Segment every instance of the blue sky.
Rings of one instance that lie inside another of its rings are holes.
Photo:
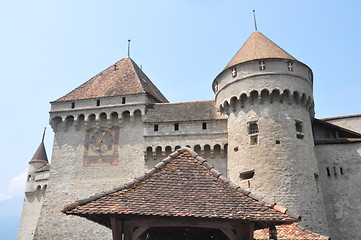
[[[5,150],[1,158],[0,179],[0,208],[2,203],[14,201],[14,214],[19,214],[21,206],[17,200],[23,193],[24,172],[41,139],[43,128],[47,126],[46,147],[50,158],[53,136],[48,121],[49,102],[57,99],[120,59],[127,55],[127,39],[131,39],[131,56],[171,102],[214,99],[211,83],[215,77],[225,66],[254,30],[252,10],[256,8],[258,29],[269,38],[289,53],[312,68],[314,72],[314,94],[316,105],[316,117],[323,117],[361,113],[361,109],[358,98],[361,87],[358,64],[361,53],[360,37],[361,1],[287,1],[197,0],[152,1],[138,0],[129,1],[63,0],[46,1],[42,0],[27,1],[23,0],[0,1],[0,66],[2,90],[0,96],[1,109],[0,126],[2,134],[1,143]]]

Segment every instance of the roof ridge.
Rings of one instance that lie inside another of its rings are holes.
[[[96,77],[101,76],[103,72],[115,65],[119,62],[126,58],[127,57],[125,57],[121,59],[115,63],[105,68],[98,73],[94,75],[86,81],[77,87],[67,93],[61,97],[55,100],[50,102],[50,103],[57,102],[62,98],[75,91],[79,89],[90,81],[94,79]],[[63,102],[68,101],[74,101],[72,100],[66,100]]]
[[[302,231],[307,232],[309,234],[314,235],[318,237],[328,237],[328,239],[331,239],[327,236],[323,235],[319,233],[313,232],[310,230],[303,227],[298,224],[300,223],[294,223],[295,227],[301,230]]]
[[[276,204],[277,203],[271,203],[258,196],[254,194],[249,191],[245,190],[222,175],[222,173],[217,170],[203,158],[197,153],[189,147],[183,147],[176,150],[142,175],[142,176],[135,178],[121,186],[108,191],[104,191],[100,194],[96,194],[85,199],[77,200],[73,203],[65,206],[62,210],[64,213],[76,207],[98,199],[106,195],[111,194],[131,186],[140,182],[144,180],[152,175],[161,169],[173,159],[177,158],[181,153],[187,152],[196,160],[208,170],[210,171],[212,175],[233,189],[248,197],[249,197],[257,201],[261,204],[265,206],[287,215],[292,218],[297,220],[301,220],[301,216],[290,211],[286,208]]]

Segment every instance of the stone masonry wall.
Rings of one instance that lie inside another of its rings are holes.
[[[316,145],[316,152],[320,173],[319,178],[323,191],[325,204],[330,232],[330,236],[332,240],[357,239],[361,239],[361,190],[360,186],[361,180],[361,143],[349,143],[347,144],[334,144]]]
[[[96,193],[116,187],[120,186],[125,182],[130,180],[144,173],[144,157],[142,149],[144,145],[143,134],[143,128],[140,119],[131,119],[121,123],[119,133],[119,155],[118,164],[114,165],[109,164],[84,166],[84,146],[86,129],[85,125],[71,124],[64,122],[57,124],[54,141],[49,183],[47,195],[42,208],[34,239],[49,239],[50,235],[52,239],[111,239],[111,231],[102,226],[78,217],[66,215],[60,212],[64,205],[71,203],[78,199],[86,198]]]

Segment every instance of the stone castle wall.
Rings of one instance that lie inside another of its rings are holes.
[[[361,178],[361,143],[349,143],[345,144],[325,144],[316,146],[316,153],[320,171],[319,180],[322,187],[331,237],[336,240],[347,239],[361,239],[361,197],[361,190],[360,186]]]

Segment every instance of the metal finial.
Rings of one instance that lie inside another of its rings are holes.
[[[129,38],[128,40],[128,57],[130,57],[130,44],[131,40]]]
[[[44,141],[46,131],[46,127],[45,127],[43,132],[42,141],[43,143]]]
[[[259,31],[257,29],[256,17],[255,10],[253,10],[254,22],[255,31]]]

